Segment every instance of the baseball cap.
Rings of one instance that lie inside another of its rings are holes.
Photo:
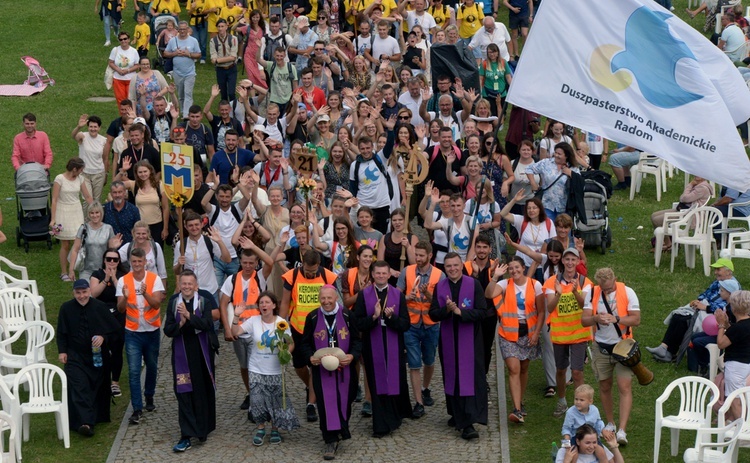
[[[734,271],[734,266],[731,260],[727,258],[719,258],[717,261],[712,264],[711,263],[711,267],[716,268],[720,268],[725,267],[732,271]]]
[[[732,293],[740,290],[740,286],[736,279],[732,278],[728,279],[719,281],[719,286],[730,293]]]
[[[319,116],[316,122],[316,123],[323,122],[330,122],[330,118],[328,115],[324,114]]]
[[[297,28],[300,29],[304,27],[309,26],[309,21],[307,17],[305,16],[299,16],[296,25]]]
[[[74,290],[83,289],[88,289],[90,288],[89,281],[85,279],[79,279],[74,282],[73,287]]]
[[[145,118],[141,117],[136,117],[133,122],[133,124],[141,124],[145,126],[147,125]]]
[[[579,251],[575,248],[566,248],[563,253],[563,257],[567,254],[572,254],[580,258],[580,256]]]

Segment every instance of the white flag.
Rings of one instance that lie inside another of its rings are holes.
[[[659,156],[683,170],[742,191],[750,190],[750,163],[735,126],[750,119],[750,91],[736,68],[724,53],[679,18],[649,0],[579,0],[575,2],[560,0],[545,0],[538,12],[509,90],[508,101],[513,104]]]

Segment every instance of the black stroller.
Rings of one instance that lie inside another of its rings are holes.
[[[574,224],[576,236],[582,238],[586,248],[600,248],[602,254],[605,254],[607,247],[611,246],[612,238],[612,232],[609,225],[608,202],[608,193],[606,187],[597,181],[586,177],[584,188],[584,200],[586,216],[586,223],[584,224],[575,217]]]
[[[17,245],[19,248],[23,244],[25,252],[29,252],[29,241],[46,241],[48,250],[52,248],[52,239],[48,229],[51,221],[50,193],[51,189],[47,172],[40,163],[26,163],[19,167],[16,173],[16,194],[17,216],[19,224],[16,230]]]

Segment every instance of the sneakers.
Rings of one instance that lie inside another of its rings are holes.
[[[121,390],[119,385],[114,383],[112,384],[111,385],[111,396],[114,397],[118,397],[122,396]]]
[[[182,439],[173,447],[173,451],[176,452],[184,452],[192,447],[191,442],[189,438],[185,438],[187,439]]]
[[[509,416],[509,421],[514,423],[518,423],[520,424],[524,423],[524,417],[521,411],[517,409],[514,409],[512,413]]]
[[[363,404],[361,412],[361,416],[367,417],[371,417],[372,415],[372,406],[371,402],[367,401],[364,401]]]
[[[243,410],[248,410],[249,408],[249,394],[245,396],[244,400],[240,406],[240,409]]]
[[[479,437],[478,433],[472,425],[470,425],[463,429],[461,436],[462,438],[466,440],[470,440],[475,439]]]
[[[330,461],[335,459],[335,454],[337,450],[338,444],[339,443],[328,443],[325,448],[323,456],[324,460]]]
[[[617,431],[616,427],[613,422],[609,422],[604,428],[603,430],[609,431],[614,433],[615,432]]]
[[[568,407],[565,401],[564,400],[562,401],[558,401],[558,402],[555,409],[553,413],[553,417],[558,418],[562,417],[566,414]]]
[[[153,396],[145,396],[146,403],[145,408],[145,410],[149,412],[153,412],[155,409],[154,400]]]
[[[617,441],[619,445],[628,445],[627,434],[624,429],[621,429],[617,431],[616,436]]]
[[[522,401],[520,412],[523,417],[527,416],[527,412],[525,408],[525,405]]]
[[[131,416],[128,421],[130,425],[138,425],[142,416],[142,411],[140,410],[135,410]]]
[[[308,404],[306,408],[307,421],[310,422],[315,422],[319,419],[318,418],[316,410],[316,406],[313,404]]]
[[[206,64],[206,60],[205,59],[201,59],[199,64]]]
[[[413,408],[412,415],[412,419],[418,419],[425,415],[425,410],[423,405],[419,403],[416,403]]]
[[[431,390],[428,388],[426,388],[422,390],[422,394],[423,404],[426,406],[433,406],[434,404],[434,400],[431,396]]]
[[[106,41],[105,42],[103,46],[106,47],[110,46],[111,44],[112,43],[108,40]]]
[[[626,182],[619,182],[614,186],[612,187],[613,191],[622,190],[624,190],[628,188],[628,186]]]

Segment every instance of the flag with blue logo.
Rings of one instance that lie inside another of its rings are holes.
[[[536,16],[512,81],[507,100],[513,104],[656,155],[685,171],[743,191],[750,189],[750,164],[736,127],[750,119],[750,91],[738,70],[724,53],[693,28],[655,2],[647,0],[620,0],[616,1],[580,0],[574,3],[562,0],[545,0]]]

